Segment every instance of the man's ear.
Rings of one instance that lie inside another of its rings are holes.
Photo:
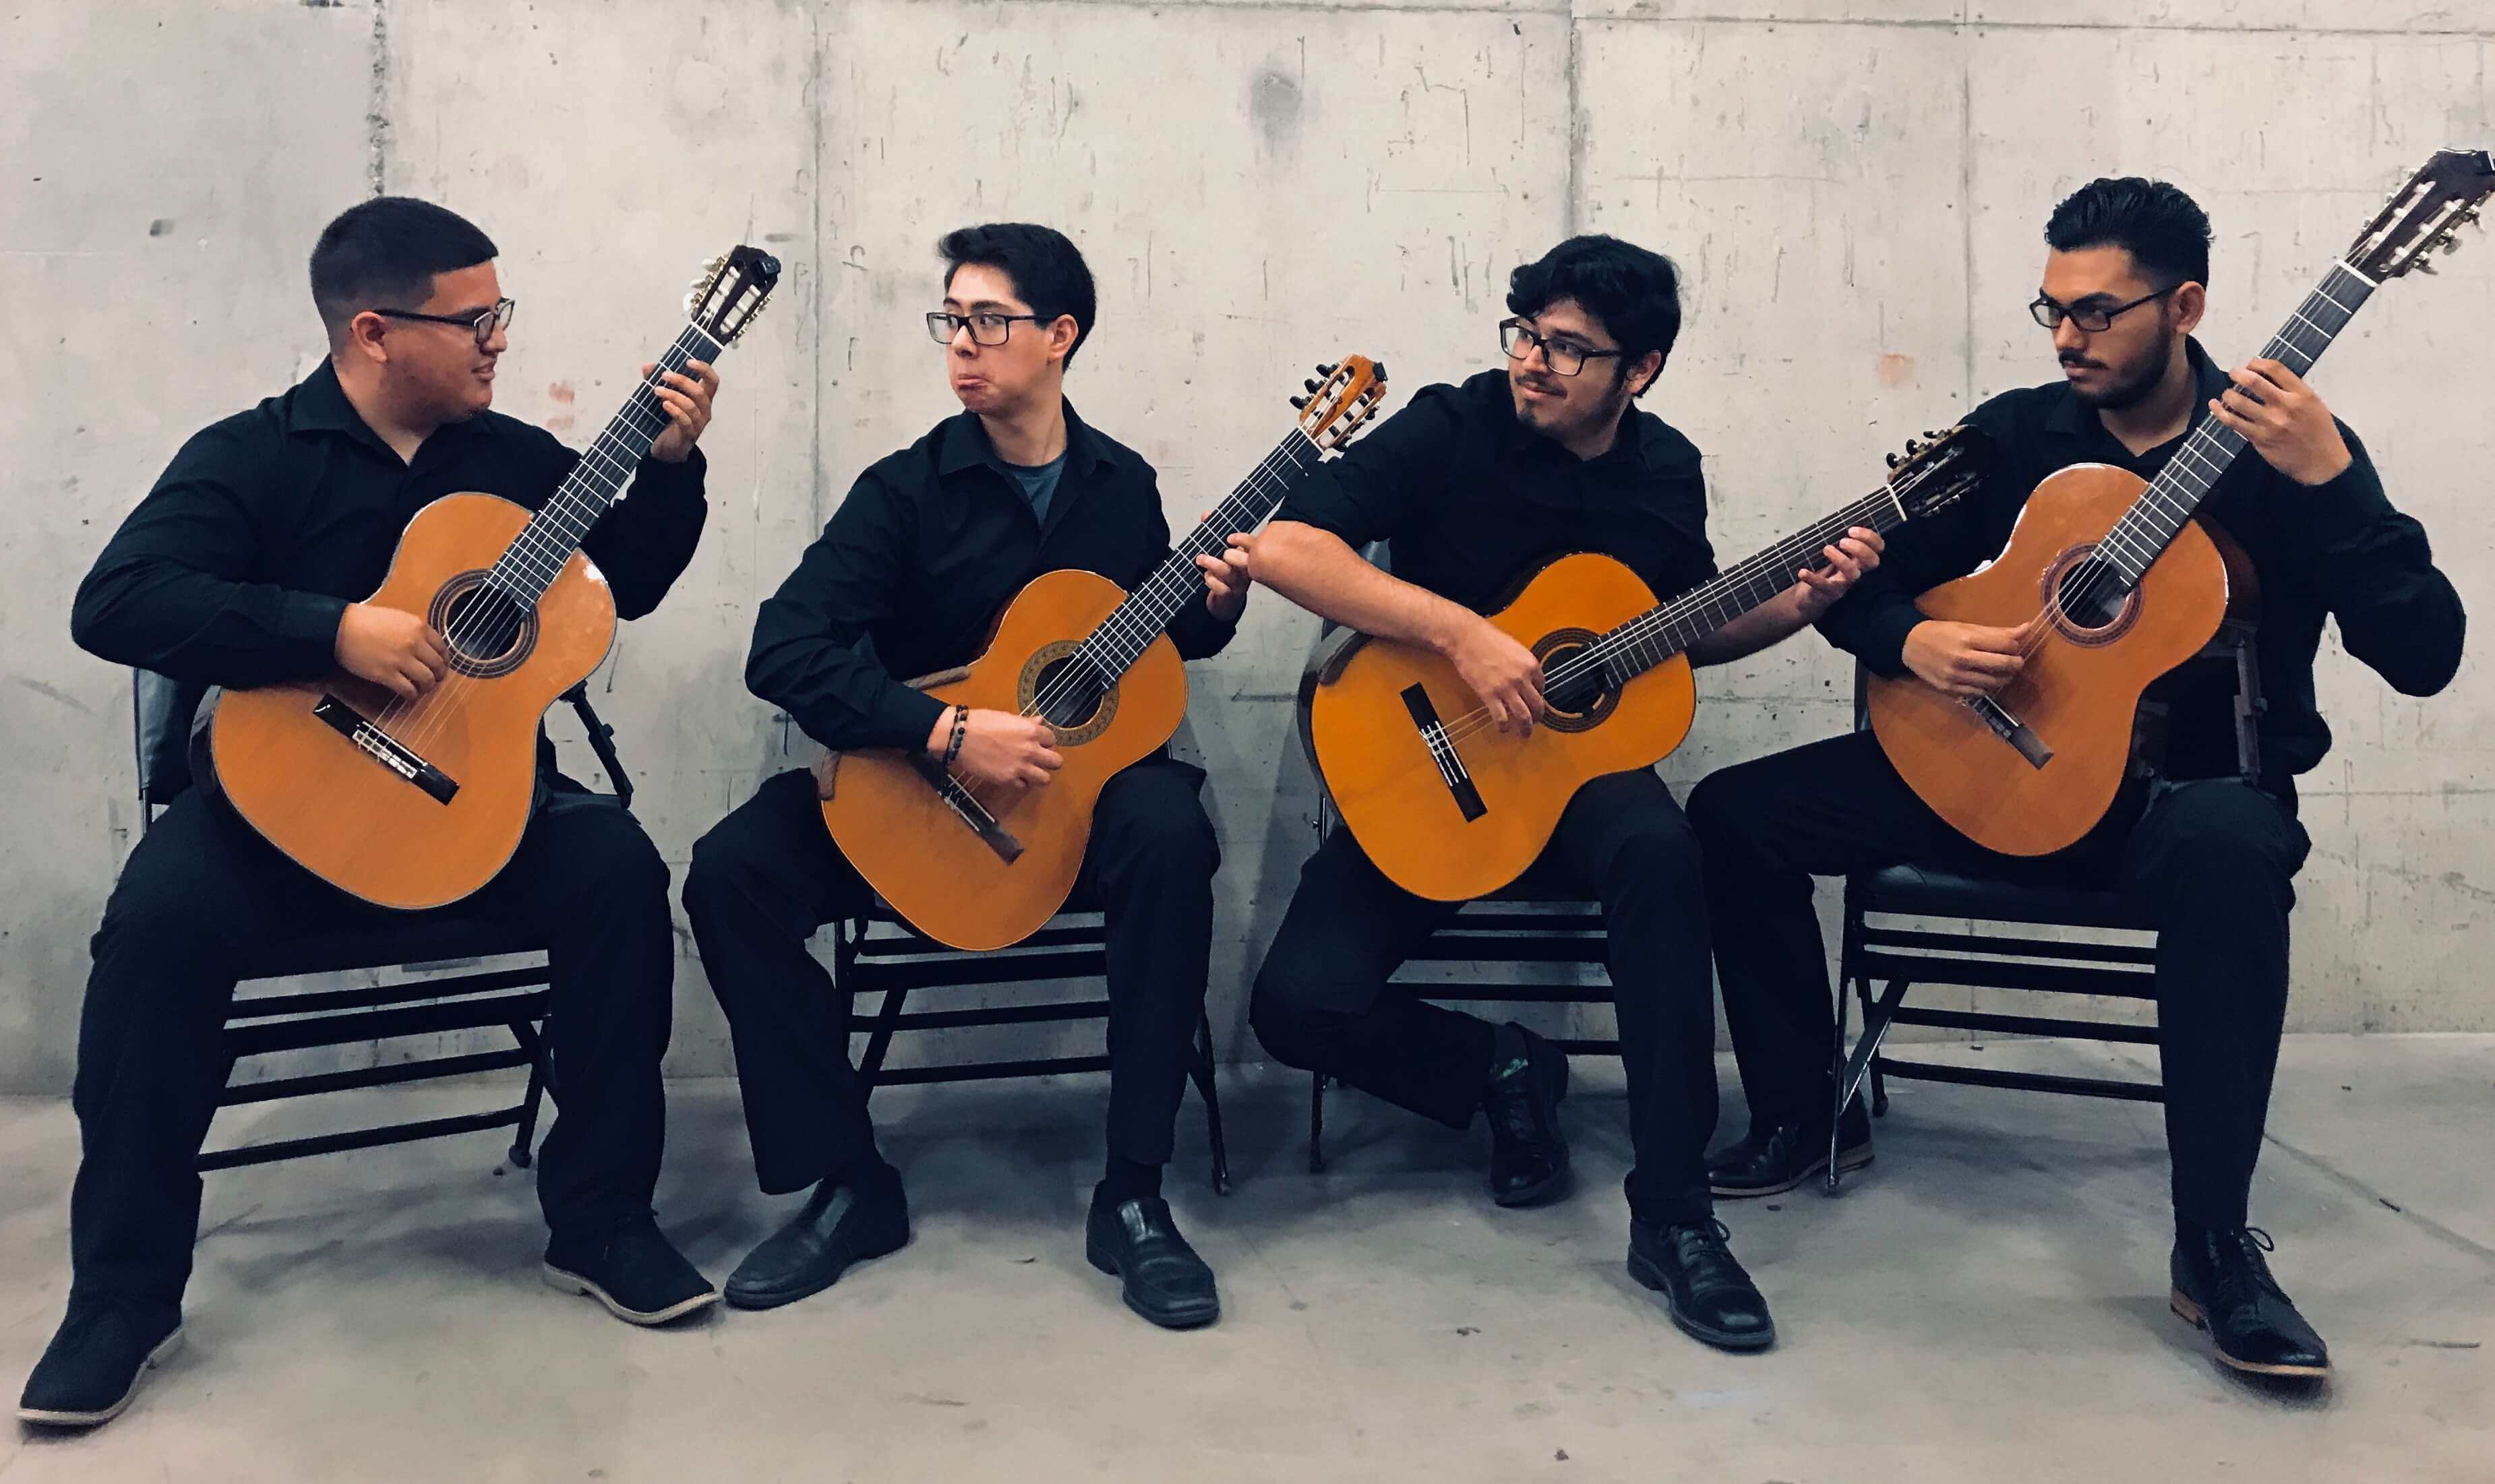
[[[1662,352],[1649,350],[1629,369],[1628,379],[1632,387],[1632,398],[1642,397],[1652,385],[1664,364]]]
[[[356,313],[344,327],[344,333],[333,342],[333,354],[343,357],[351,356],[376,364],[385,363],[388,358],[385,343],[385,334],[388,323],[385,317],[367,310]]]
[[[2171,298],[2177,329],[2184,334],[2190,334],[2203,318],[2206,307],[2205,287],[2200,283],[2188,281],[2177,288]]]
[[[1049,360],[1063,363],[1071,352],[1082,332],[1079,324],[1072,315],[1060,315],[1048,327]]]

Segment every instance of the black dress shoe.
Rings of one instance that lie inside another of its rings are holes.
[[[1510,1208],[1535,1205],[1563,1194],[1570,1176],[1570,1151],[1556,1112],[1566,1094],[1570,1068],[1565,1054],[1539,1036],[1520,1026],[1510,1026],[1524,1042],[1523,1064],[1503,1069],[1488,1084],[1484,1100],[1494,1144],[1488,1183],[1495,1204]]]
[[[143,1377],[178,1348],[182,1334],[178,1309],[108,1300],[73,1300],[66,1317],[25,1383],[17,1414],[21,1421],[41,1427],[90,1428],[116,1417],[130,1405]]]
[[[2170,1306],[2178,1317],[2212,1335],[2220,1363],[2241,1372],[2283,1378],[2322,1378],[2330,1372],[2326,1346],[2272,1278],[2263,1254],[2273,1249],[2271,1238],[2259,1228],[2238,1227],[2213,1230],[2195,1228],[2179,1234],[2172,1256]]]
[[[1774,1344],[1773,1323],[1763,1296],[1729,1249],[1727,1228],[1712,1219],[1665,1227],[1632,1220],[1627,1268],[1633,1280],[1663,1294],[1669,1316],[1679,1329],[1709,1345],[1734,1351],[1761,1350]]]
[[[645,1218],[613,1230],[587,1237],[558,1237],[549,1242],[542,1268],[545,1283],[559,1291],[592,1297],[619,1319],[641,1326],[664,1324],[716,1304],[720,1295],[649,1219]]]
[[[887,1166],[854,1178],[819,1183],[793,1219],[753,1250],[730,1275],[725,1291],[729,1306],[756,1311],[791,1303],[828,1287],[854,1264],[897,1251],[911,1239],[908,1204],[898,1172]]]
[[[1112,1206],[1104,1201],[1102,1191],[1096,1187],[1087,1222],[1087,1257],[1093,1267],[1121,1279],[1123,1299],[1136,1314],[1164,1328],[1186,1329],[1210,1324],[1219,1317],[1219,1305],[1213,1272],[1179,1232],[1166,1200],[1158,1196],[1129,1199]]]
[[[1708,1171],[1713,1195],[1725,1198],[1743,1198],[1774,1195],[1789,1191],[1828,1169],[1830,1142],[1825,1125],[1815,1119],[1768,1124],[1754,1122],[1743,1138],[1709,1161]],[[1849,1104],[1839,1127],[1837,1169],[1848,1173],[1872,1164],[1873,1156],[1868,1118],[1859,1098]]]

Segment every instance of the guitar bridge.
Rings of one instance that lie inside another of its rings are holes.
[[[460,784],[346,703],[325,693],[313,709],[313,714],[393,772],[440,803],[447,804],[457,792]]]
[[[1965,703],[1994,734],[2013,747],[2032,768],[2041,770],[2054,755],[2050,747],[2014,713],[1988,695]]]
[[[1441,777],[1467,823],[1485,816],[1488,809],[1424,687],[1417,683],[1405,689],[1401,695]]]
[[[936,761],[914,754],[909,761],[948,806],[978,837],[1008,865],[1016,861],[1026,848],[977,800],[972,794]]]

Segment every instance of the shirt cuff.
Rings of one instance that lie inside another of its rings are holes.
[[[663,499],[700,499],[705,492],[707,462],[705,452],[697,444],[682,463],[671,464],[654,457],[644,457],[636,470],[631,489],[632,496],[654,491]]]
[[[2376,469],[2363,457],[2357,457],[2338,475],[2319,485],[2305,486],[2281,476],[2277,483],[2317,544],[2326,550],[2351,544],[2369,528],[2394,515]]]
[[[887,686],[878,705],[873,742],[911,752],[924,751],[939,716],[951,709],[951,704],[896,681]]]
[[[1841,615],[1842,602],[1815,625],[1830,642],[1850,652],[1881,677],[1894,677],[1905,669],[1901,649],[1910,631],[1924,621],[1925,615],[1908,603],[1864,615]]]
[[[277,631],[288,652],[288,669],[291,677],[310,680],[337,668],[337,635],[348,601],[327,595],[290,590],[284,595],[277,617]]]

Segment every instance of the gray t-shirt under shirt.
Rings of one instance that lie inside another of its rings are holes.
[[[1019,482],[1037,521],[1044,526],[1065,463],[1065,455],[1062,452],[1059,457],[1042,466],[1006,465]]]

